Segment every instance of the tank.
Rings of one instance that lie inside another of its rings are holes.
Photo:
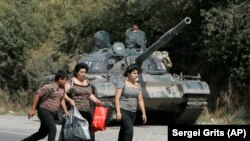
[[[93,93],[109,107],[108,123],[109,122],[114,120],[114,100],[116,85],[119,81],[125,79],[122,75],[127,66],[133,63],[137,64],[142,68],[142,72],[139,76],[138,80],[141,84],[144,101],[149,120],[159,120],[154,113],[158,112],[161,116],[159,117],[165,117],[162,115],[167,115],[166,119],[160,119],[162,120],[166,120],[167,123],[180,124],[194,124],[202,113],[207,104],[206,98],[209,96],[210,92],[208,84],[202,80],[199,74],[196,76],[192,76],[180,74],[178,75],[169,73],[169,69],[172,67],[172,63],[168,55],[168,51],[158,51],[158,49],[164,46],[187,26],[191,23],[191,19],[187,17],[180,22],[161,36],[158,40],[148,47],[146,47],[146,40],[144,32],[139,29],[135,31],[129,28],[126,32],[126,36],[125,43],[119,42],[110,43],[110,35],[105,31],[99,31],[94,34],[93,38],[93,42],[95,46],[95,50],[79,59],[78,62],[83,62],[87,63],[89,67],[88,78],[93,88]]]

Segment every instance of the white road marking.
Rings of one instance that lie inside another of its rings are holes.
[[[0,130],[0,132],[5,133],[13,134],[20,135],[31,135],[29,134],[21,133],[9,131],[6,131]]]
[[[28,136],[32,134],[29,134],[21,133],[17,132],[7,131],[0,130],[0,133],[5,133],[10,134],[21,135]],[[47,136],[46,138],[40,140],[42,141],[46,141],[47,140]]]

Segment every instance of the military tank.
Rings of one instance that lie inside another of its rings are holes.
[[[93,42],[96,48],[93,52],[83,56],[77,63],[84,62],[89,66],[88,78],[93,88],[94,94],[110,108],[109,111],[108,122],[113,121],[114,119],[114,109],[113,105],[116,85],[120,80],[125,79],[122,75],[127,66],[133,63],[137,64],[142,68],[142,72],[139,76],[138,80],[141,84],[146,110],[148,115],[148,119],[154,120],[159,120],[158,117],[154,119],[154,114],[149,113],[157,111],[160,113],[166,112],[168,117],[172,117],[171,123],[178,124],[194,124],[201,114],[203,110],[207,105],[206,99],[210,92],[208,84],[206,82],[202,81],[200,75],[194,76],[173,74],[169,73],[169,68],[173,66],[166,50],[162,52],[156,50],[162,47],[182,31],[182,29],[191,23],[191,18],[186,17],[174,27],[169,30],[150,46],[146,48],[146,42],[145,33],[138,29],[134,30],[129,28],[126,32],[126,38],[125,43],[121,42],[115,42],[111,45],[110,40],[110,36],[108,32],[102,30],[95,33],[93,37]],[[162,113],[160,117],[164,117]]]
[[[209,86],[206,82],[199,80],[201,79],[200,75],[194,76],[170,74],[168,70],[172,65],[169,57],[166,51],[162,52],[156,51],[167,43],[179,33],[181,32],[183,28],[191,23],[191,19],[187,17],[164,34],[154,43],[150,46],[146,48],[146,40],[144,32],[138,29],[135,31],[129,28],[126,32],[126,39],[125,44],[122,42],[114,42],[111,46],[109,33],[105,31],[99,31],[93,35],[93,41],[96,48],[94,52],[88,54],[81,58],[78,62],[86,62],[89,66],[88,78],[94,88],[94,92],[97,97],[109,105],[112,105],[114,98],[116,85],[120,79],[124,79],[122,75],[127,66],[133,63],[138,64],[143,70],[138,79],[141,85],[147,113],[154,111],[164,111],[169,112],[175,115],[173,122],[179,124],[193,124],[201,114],[203,110],[207,105],[206,97],[210,94]],[[113,119],[110,115],[109,120]],[[110,113],[114,113],[111,110]]]

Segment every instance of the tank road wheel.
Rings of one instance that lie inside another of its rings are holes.
[[[108,108],[108,111],[106,119],[106,123],[107,127],[109,125],[115,124],[116,122],[116,115],[114,103],[114,99],[100,99],[104,105],[104,106]]]
[[[110,109],[109,108],[108,113],[106,120],[106,125],[109,126],[107,125],[112,125],[116,123],[117,122],[116,119],[116,114],[114,109]]]
[[[204,109],[207,105],[206,97],[188,96],[186,101],[184,110],[183,111],[180,115],[176,122],[176,124],[195,124],[196,121],[200,116],[204,110]]]

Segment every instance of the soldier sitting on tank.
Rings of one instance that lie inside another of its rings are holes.
[[[133,25],[133,26],[127,29],[125,33],[126,39],[125,41],[127,49],[128,48],[140,48],[144,49],[147,47],[145,46],[147,41],[146,40],[145,33],[141,30],[140,30],[138,25],[136,24]]]

